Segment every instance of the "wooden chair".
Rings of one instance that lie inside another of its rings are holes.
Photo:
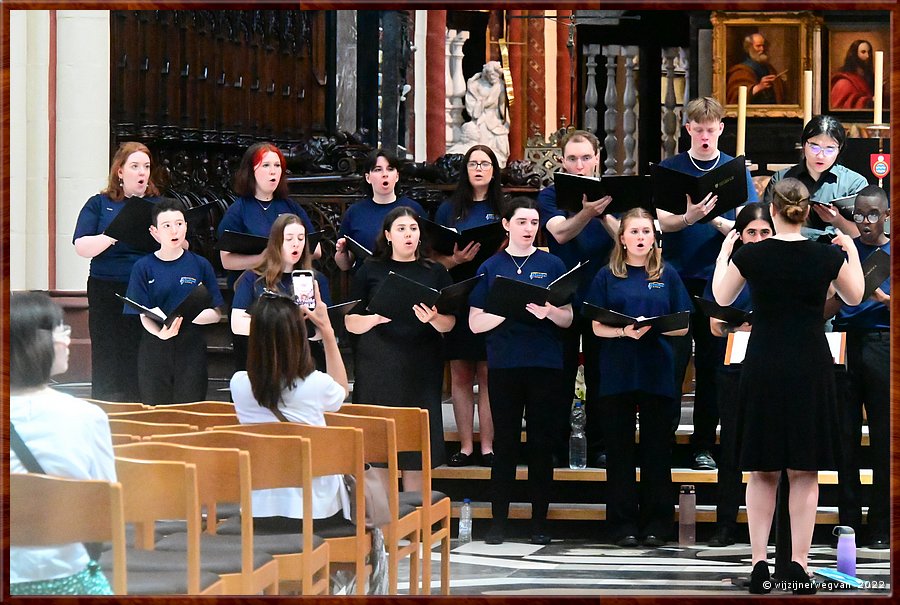
[[[351,502],[358,519],[365,519],[364,482],[364,443],[362,431],[358,429],[339,427],[322,427],[291,423],[267,423],[217,427],[211,432],[230,431],[269,435],[284,435],[286,430],[310,440],[312,455],[312,471],[313,477],[350,474],[356,478],[358,487],[355,501]],[[331,562],[354,564],[357,581],[356,590],[358,595],[365,595],[365,580],[371,571],[371,566],[366,564],[366,559],[371,549],[371,536],[362,523],[356,525],[346,522],[317,530],[317,534],[329,544]],[[293,429],[280,428],[285,424],[297,427]]]
[[[163,406],[158,406],[151,408],[154,409],[177,410],[203,413],[222,414],[235,414],[235,407],[233,403],[221,401],[199,401],[195,402],[178,404],[170,404]]]
[[[112,577],[108,578],[114,593],[118,595],[127,594],[126,551],[122,488],[121,484],[97,480],[80,480],[34,474],[11,474],[9,487],[10,505],[9,547],[38,547],[83,542],[112,542]]]
[[[128,412],[145,410],[147,407],[140,403],[111,402],[107,401],[85,398],[84,400],[97,406],[104,410],[108,414],[114,412]]]
[[[180,462],[136,460],[116,457],[116,476],[122,484],[125,521],[135,524],[138,536],[150,536],[149,541],[144,543],[139,538],[129,560],[128,594],[222,594],[224,584],[217,574],[201,571],[200,533],[201,529],[196,465]],[[182,519],[186,522],[189,537],[187,550],[180,558],[171,553],[153,552],[153,531],[157,520]],[[101,565],[106,565],[105,554],[101,559]]]
[[[247,452],[235,449],[193,447],[168,443],[144,441],[140,443],[117,446],[115,452],[117,456],[133,459],[174,461],[194,464],[197,469],[199,501],[209,512],[207,519],[207,532],[200,537],[201,568],[219,574],[224,581],[223,594],[278,594],[278,563],[267,553],[254,547],[253,522],[246,523],[236,540],[215,536],[215,506],[221,502],[239,502],[243,510],[251,510],[251,479],[250,456]],[[154,547],[159,551],[185,551],[189,534],[177,532],[159,540]],[[144,540],[153,540],[153,526],[144,527]],[[217,551],[217,557],[206,556],[213,550]]]
[[[278,562],[280,582],[283,590],[291,590],[297,583],[303,595],[329,594],[329,544],[316,536],[312,511],[312,455],[309,440],[297,437],[277,437],[247,433],[215,430],[192,434],[156,436],[150,440],[199,447],[236,448],[249,454],[251,490],[297,487],[302,488],[303,508],[304,514],[299,534],[254,534],[256,548],[270,552]],[[249,513],[240,516],[240,535],[253,531],[252,507],[249,503],[241,509]]]
[[[400,503],[398,455],[395,425],[393,419],[325,413],[327,426],[340,426],[358,428],[363,431],[365,459],[367,463],[386,464],[387,486],[392,521],[383,527],[389,565],[389,595],[397,595],[399,561],[409,555],[409,594],[418,595],[419,581],[419,568],[418,564],[421,529],[421,513],[415,506]],[[407,539],[409,543],[401,548],[399,543],[401,539]],[[292,423],[281,423],[282,427]]]
[[[120,445],[128,443],[132,443],[141,441],[141,437],[136,435],[127,434],[111,433],[111,438],[113,446]]]
[[[216,414],[195,412],[172,409],[168,409],[165,405],[156,408],[130,412],[116,412],[107,414],[110,419],[132,420],[146,422],[196,425],[201,431],[213,426],[233,424],[238,422],[236,413],[224,414]]]
[[[118,434],[123,434],[141,437],[160,434],[167,434],[197,432],[200,429],[195,425],[163,423],[147,422],[110,417],[109,422],[111,433]]]
[[[401,492],[400,497],[401,503],[414,504],[420,509],[422,517],[422,542],[423,546],[422,567],[423,594],[431,594],[431,548],[436,542],[441,542],[441,595],[450,595],[450,551],[451,533],[450,529],[451,509],[451,499],[444,494],[431,489],[432,478],[429,419],[427,410],[417,408],[395,407],[355,404],[345,404],[338,411],[342,414],[391,418],[395,422],[397,438],[397,448],[399,452],[420,452],[422,460],[422,478],[423,484],[421,492]]]

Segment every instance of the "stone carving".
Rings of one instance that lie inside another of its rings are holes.
[[[492,148],[497,156],[500,166],[505,167],[509,154],[509,142],[510,122],[508,112],[508,106],[501,66],[498,61],[488,61],[481,72],[470,78],[467,83],[465,99],[466,110],[478,128],[479,134],[478,142]]]

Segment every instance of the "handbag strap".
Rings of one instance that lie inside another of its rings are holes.
[[[14,424],[10,421],[10,446],[29,473],[47,475],[43,468],[37,460],[17,431]],[[92,562],[99,561],[103,547],[102,543],[88,542],[81,542],[87,552]]]

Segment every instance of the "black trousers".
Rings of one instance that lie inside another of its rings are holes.
[[[208,387],[208,372],[206,354],[206,340],[203,330],[200,326],[188,325],[183,323],[178,335],[168,340],[162,340],[144,330],[140,343],[139,360],[141,371],[139,383],[142,403],[151,405],[183,403],[205,400]]]
[[[111,282],[89,277],[87,285],[87,294],[89,310],[89,328],[91,343],[92,389],[91,398],[107,401],[137,402],[141,399],[138,384],[138,346],[143,330],[138,315],[123,315],[123,302],[115,294],[125,295],[128,282]]]
[[[674,495],[671,477],[671,399],[641,392],[628,392],[601,398],[608,449],[607,454],[607,521],[613,541],[628,535],[653,535],[665,539],[670,535],[674,518]],[[640,415],[640,466],[641,474],[639,488],[636,480],[635,431],[637,411]]]
[[[526,417],[528,478],[528,486],[532,507],[532,525],[539,529],[546,519],[553,473],[551,445],[557,416],[567,414],[572,397],[570,391],[562,388],[563,370],[530,367],[503,369],[488,368],[488,380],[494,429],[494,460],[491,471],[492,517],[495,523],[503,523],[508,519],[510,499],[514,487],[523,413]]]
[[[888,331],[847,331],[847,372],[843,381],[838,380],[841,450],[839,473],[839,512],[840,524],[853,526],[859,534],[861,523],[861,488],[859,478],[862,410],[865,406],[870,440],[869,449],[873,473],[873,482],[868,517],[870,536],[884,538],[889,536],[890,510],[890,392],[890,339]]]
[[[736,530],[739,507],[744,500],[744,487],[742,481],[742,473],[738,468],[738,408],[737,393],[741,373],[720,368],[716,374],[717,381],[718,407],[721,418],[720,441],[720,456],[718,461],[717,498],[716,518],[718,527]]]
[[[589,464],[592,457],[605,450],[602,413],[598,396],[600,380],[599,359],[599,339],[593,334],[591,321],[576,315],[573,325],[563,331],[564,358],[563,379],[564,385],[570,385],[574,396],[574,385],[578,366],[583,362],[586,394],[584,402],[586,418],[585,434],[587,442]],[[555,419],[557,423],[553,446],[553,451],[562,463],[568,460],[568,443],[570,435],[569,412]]]
[[[695,391],[693,409],[693,432],[690,441],[694,451],[711,449],[715,443],[717,426],[719,418],[716,393],[716,367],[721,364],[717,344],[709,329],[709,319],[695,306],[691,314],[691,323],[688,335],[670,339],[673,347],[676,387],[676,392],[680,393],[687,367],[692,355],[692,342],[695,373]],[[706,286],[706,280],[685,278],[683,283],[691,296],[702,296]],[[680,401],[676,401],[673,413],[673,425],[677,428],[680,417]]]

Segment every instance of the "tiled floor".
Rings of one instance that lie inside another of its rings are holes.
[[[680,547],[674,544],[666,547],[625,549],[581,540],[555,540],[548,546],[535,546],[523,540],[490,546],[479,540],[462,546],[455,544],[451,554],[451,595],[603,595],[680,594],[689,595],[732,594],[736,596],[746,594],[746,589],[732,583],[747,578],[751,569],[749,544],[738,544],[725,548],[709,548],[702,544],[690,547]],[[858,552],[857,576],[871,583],[871,588],[851,594],[887,594],[890,586],[890,551],[860,548]],[[835,567],[835,549],[815,546],[810,553],[810,569]],[[399,592],[408,592],[407,565],[401,564]],[[439,592],[439,573],[434,573],[433,593]],[[774,567],[774,555],[770,549],[770,567]],[[434,552],[432,566],[434,572],[438,553]],[[849,589],[834,592],[844,595],[850,594]]]

